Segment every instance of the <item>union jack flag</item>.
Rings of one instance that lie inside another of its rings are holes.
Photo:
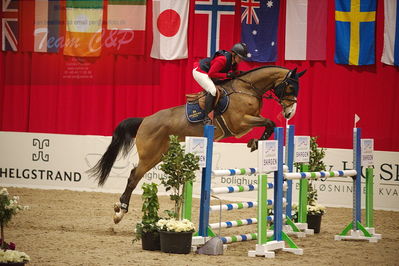
[[[2,51],[18,51],[18,0],[2,0]]]
[[[260,0],[259,1],[255,0],[242,0],[241,3],[241,7],[245,9],[244,10],[242,13],[241,18],[241,22],[243,22],[245,18],[246,20],[246,24],[252,24],[254,19],[254,23],[259,24],[259,19],[256,12],[255,8],[260,8]]]

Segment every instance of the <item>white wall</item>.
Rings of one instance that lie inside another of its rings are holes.
[[[0,132],[0,185],[50,189],[63,189],[106,192],[123,193],[130,171],[137,162],[137,155],[134,148],[127,159],[119,158],[113,168],[111,174],[104,187],[99,188],[94,179],[88,177],[86,171],[95,165],[111,141],[111,137],[71,135],[6,132]],[[390,152],[374,151],[375,167],[374,203],[375,209],[394,210],[399,211],[399,152]],[[257,167],[257,152],[251,153],[245,144],[216,143],[214,148],[213,169]],[[327,181],[316,181],[319,197],[319,202],[328,206],[352,207],[352,183],[351,179],[336,179]],[[352,168],[352,150],[334,149],[327,149],[325,161],[329,168],[337,170],[348,169]],[[256,176],[232,176],[214,178],[211,186],[222,186],[248,184],[254,184],[258,181]],[[256,200],[256,193],[247,192],[226,195],[222,198],[236,200]],[[156,167],[145,175],[138,187],[144,182],[154,182],[159,183],[158,177],[163,173]],[[195,194],[199,196],[200,172],[198,172],[197,181],[194,187]],[[297,199],[297,190],[294,184],[294,200]],[[134,193],[140,194],[141,190],[137,189]],[[160,186],[160,193],[164,192]]]

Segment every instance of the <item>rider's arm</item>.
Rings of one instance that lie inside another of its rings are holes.
[[[218,56],[212,60],[210,64],[210,68],[208,72],[208,75],[210,78],[225,79],[227,78],[227,73],[222,73],[220,72],[225,66],[227,62],[226,57],[224,56]]]

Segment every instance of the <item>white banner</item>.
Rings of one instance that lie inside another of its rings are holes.
[[[95,165],[105,151],[112,137],[72,135],[0,132],[0,149],[2,153],[0,160],[0,186],[12,186],[49,189],[63,189],[123,193],[131,169],[139,162],[134,148],[126,158],[118,158],[104,187],[99,188],[95,179],[89,178],[86,171]],[[399,211],[399,152],[390,152],[374,151],[374,209],[393,210]],[[250,152],[245,144],[214,143],[213,168],[218,169],[257,167],[257,152]],[[319,203],[329,206],[352,207],[352,179],[319,180],[313,183],[318,191]],[[336,149],[327,149],[324,161],[330,170],[344,170],[352,168],[352,150]],[[238,185],[257,184],[257,175],[225,176],[212,178],[212,187]],[[141,194],[141,186],[143,182],[151,182],[160,183],[158,178],[164,174],[157,165],[147,173],[137,187],[134,193]],[[235,200],[256,200],[256,192],[244,192],[221,195],[224,199]],[[195,196],[200,196],[200,171],[197,172],[197,180],[194,185],[194,192]],[[297,198],[297,183],[294,181],[294,202]],[[160,186],[160,193],[165,194],[164,189]],[[361,202],[364,206],[364,196]]]

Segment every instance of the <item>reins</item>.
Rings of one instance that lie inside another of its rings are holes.
[[[283,100],[291,102],[286,108],[296,103],[297,101],[293,99],[287,98],[287,96],[291,96],[291,94],[287,94],[285,90],[290,84],[293,85],[298,81],[290,77],[291,71],[289,71],[283,81],[279,84],[273,88],[267,89],[267,85],[262,89],[257,88],[253,83],[244,79],[240,77],[236,77],[235,79],[240,81],[249,85],[251,89],[255,92],[256,95],[243,91],[235,89],[231,82],[231,89],[233,90],[226,95],[230,95],[234,93],[238,93],[252,96],[262,101],[262,99],[271,99],[277,101],[281,105]],[[263,95],[268,92],[271,93],[268,95]]]

